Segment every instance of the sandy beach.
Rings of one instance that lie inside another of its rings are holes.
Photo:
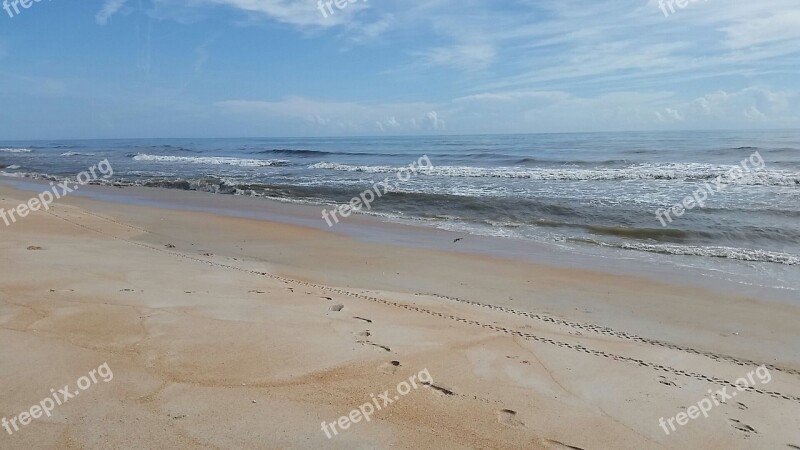
[[[798,0],[739,2],[668,0],[565,1],[119,0],[83,1],[0,0],[0,326],[0,450],[307,449],[800,450],[800,86],[797,75],[800,28]]]
[[[377,243],[300,225],[115,201],[126,190],[93,187],[105,200],[75,196],[61,200],[48,212],[37,212],[0,231],[0,339],[2,347],[0,414],[19,425],[0,432],[1,448],[546,448],[550,449],[735,448],[800,448],[800,358],[797,304],[721,292],[642,276],[541,264],[452,249],[424,249]],[[660,427],[659,418],[670,419],[708,397],[710,388],[736,394],[683,425]],[[65,386],[79,394],[23,426],[18,416]],[[0,207],[10,209],[33,195],[0,183]],[[90,383],[79,379],[105,363],[113,375]],[[213,204],[218,196],[172,191],[170,195]],[[398,227],[363,218],[359,227]],[[358,410],[366,404],[379,405],[367,420]],[[739,391],[735,381],[749,374],[752,385]],[[261,207],[278,211],[285,206],[260,201]]]

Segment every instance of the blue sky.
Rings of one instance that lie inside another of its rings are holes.
[[[402,135],[636,130],[800,128],[800,5],[797,0],[698,0],[662,13],[658,0],[433,0],[416,2],[388,0],[357,1],[324,16],[315,0],[42,0],[12,16],[0,9],[0,140],[73,138]]]

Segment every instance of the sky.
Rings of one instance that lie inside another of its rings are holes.
[[[181,137],[357,136],[721,129],[800,129],[800,3],[796,0],[680,0],[622,0],[361,0],[332,2],[312,0],[32,0],[28,9],[7,0],[9,10],[0,10],[0,140]]]

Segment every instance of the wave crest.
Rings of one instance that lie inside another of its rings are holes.
[[[31,149],[23,148],[0,148],[0,152],[7,153],[29,153],[33,151]]]
[[[730,170],[740,166],[721,166],[692,163],[671,163],[669,164],[642,164],[619,168],[540,168],[506,167],[487,168],[462,166],[437,166],[429,168],[420,168],[419,172],[423,174],[444,177],[487,178],[508,178],[553,181],[616,181],[639,180],[711,181],[721,176],[726,185],[729,181],[727,175]],[[787,186],[800,185],[800,173],[780,170],[762,170],[748,171],[735,184]],[[406,167],[378,166],[361,166],[327,162],[321,162],[308,167],[314,169],[372,173],[394,173]]]
[[[602,246],[664,254],[690,256],[713,257],[752,262],[766,262],[787,265],[800,265],[800,256],[779,252],[763,250],[717,246],[696,246],[684,245],[633,243],[629,242],[603,242],[591,239],[572,238],[568,240]]]
[[[167,162],[188,163],[195,164],[218,165],[225,165],[245,167],[260,167],[283,166],[290,164],[290,162],[285,160],[272,160],[244,159],[229,157],[195,157],[173,156],[168,156],[144,154],[138,154],[132,157],[136,161]]]

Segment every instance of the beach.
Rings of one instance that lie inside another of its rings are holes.
[[[721,2],[685,0],[557,1],[158,0],[79,2],[1,0],[0,65],[0,293],[0,450],[295,449],[800,450],[800,89],[794,71],[800,46],[798,1]]]
[[[579,264],[558,254],[519,258],[491,251],[493,239],[391,223],[372,217],[357,217],[332,231],[319,224],[318,209],[266,200],[162,189],[91,186],[1,230],[0,331],[3,353],[0,376],[5,382],[0,414],[10,419],[105,363],[114,376],[75,390],[82,393],[11,433],[0,432],[1,448],[556,448],[800,448],[800,351],[797,347],[798,306],[791,295],[708,282],[686,271],[679,276],[611,267],[585,256]],[[46,182],[23,189],[8,180],[0,183],[0,207],[8,209],[29,200]],[[723,388],[733,395],[696,418],[660,425]],[[431,377],[393,399],[396,387],[425,371]],[[366,404],[376,405],[369,421],[354,411]],[[736,387],[750,373],[749,386]],[[376,400],[388,390],[389,402]]]

